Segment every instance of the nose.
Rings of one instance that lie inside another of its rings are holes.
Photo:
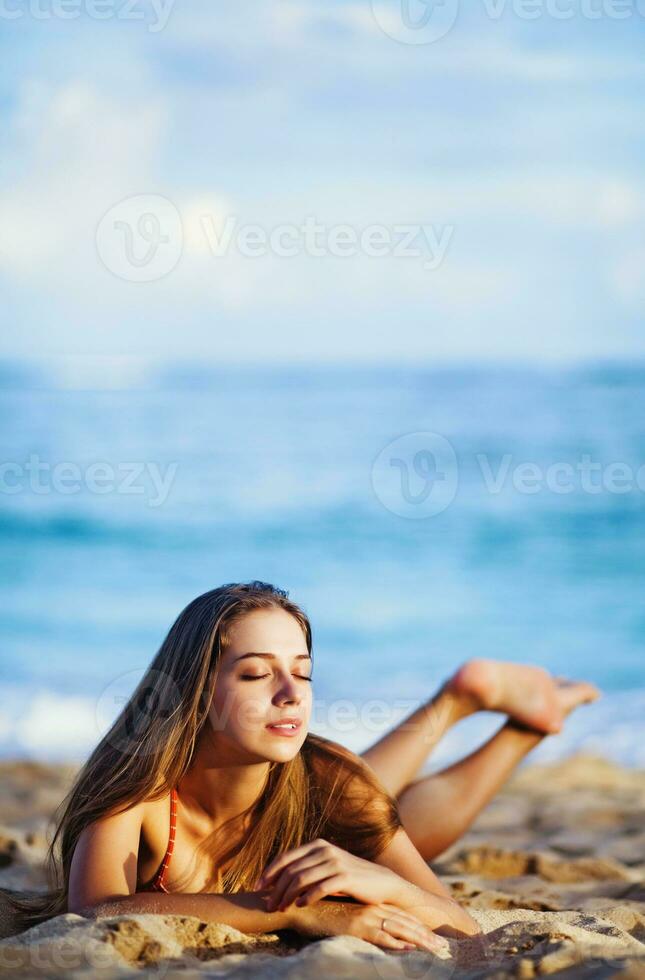
[[[292,677],[290,673],[285,673],[279,683],[278,687],[273,699],[274,703],[290,703],[299,704],[302,699],[301,691],[298,686],[298,681]]]

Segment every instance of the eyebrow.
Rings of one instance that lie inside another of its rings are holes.
[[[276,655],[269,652],[249,652],[238,657],[234,662],[235,663],[244,659],[252,657],[259,657],[267,659],[276,659]],[[307,659],[311,659],[310,654],[304,655],[297,655],[293,658],[297,660]]]

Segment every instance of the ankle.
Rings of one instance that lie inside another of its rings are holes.
[[[442,687],[436,696],[430,703],[432,711],[437,713],[437,717],[443,722],[446,727],[450,727],[462,719],[471,715],[478,711],[480,707],[475,697],[471,694],[453,687],[450,678]]]

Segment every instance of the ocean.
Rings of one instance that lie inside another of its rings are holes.
[[[530,758],[543,762],[577,751],[596,752],[631,766],[645,763],[645,366],[601,363],[564,368],[497,366],[406,367],[156,367],[126,383],[85,386],[44,370],[6,363],[0,371],[3,454],[0,483],[1,568],[0,753],[3,757],[80,761],[90,752],[154,655],[178,612],[196,595],[227,582],[260,579],[285,588],[311,617],[314,639],[314,729],[360,751],[434,691],[465,659],[482,656],[540,664],[557,674],[590,679],[604,691],[601,700],[574,713],[561,736],[546,739]],[[497,728],[500,717],[484,714],[455,727],[428,762],[430,769],[451,761]]]

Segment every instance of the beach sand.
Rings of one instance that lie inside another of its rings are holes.
[[[7,914],[0,915],[0,974],[15,976],[69,976],[76,978],[148,976],[297,978],[330,977],[352,980],[479,978],[588,977],[645,978],[645,772],[624,769],[597,758],[578,756],[553,765],[523,767],[480,817],[471,831],[432,866],[482,925],[483,939],[451,939],[450,952],[439,956],[423,952],[389,953],[349,936],[307,942],[289,932],[253,938],[224,925],[202,923],[191,916],[121,915],[91,921],[70,913],[13,936]],[[73,767],[21,762],[0,763],[0,887],[37,890],[45,884],[42,863],[46,842],[46,823],[73,777]]]

